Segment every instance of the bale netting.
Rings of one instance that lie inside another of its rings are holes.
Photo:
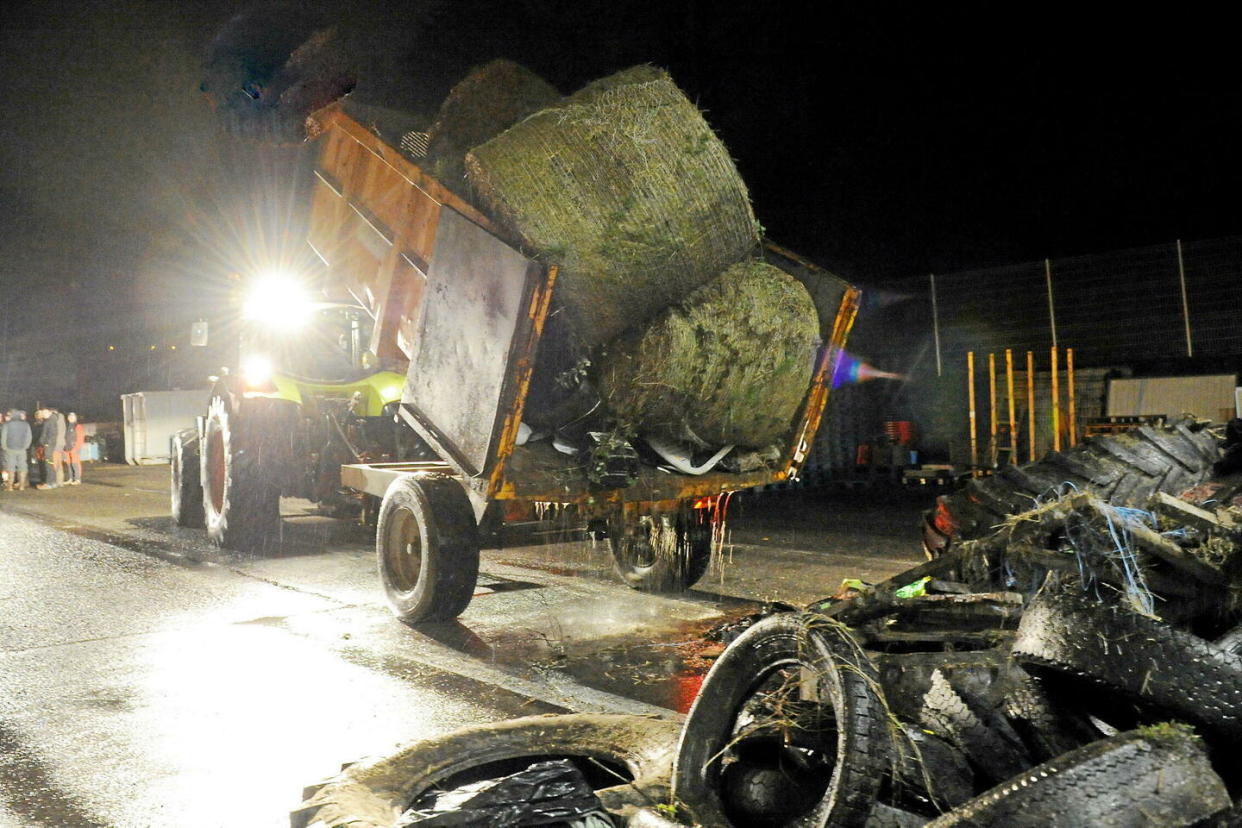
[[[619,422],[641,433],[713,447],[731,444],[755,447],[767,446],[786,438],[809,388],[819,335],[817,311],[806,289],[793,277],[762,261],[747,261],[735,265],[645,327],[625,334],[602,348],[598,363],[601,395]]]
[[[539,76],[522,66],[509,60],[499,59],[473,69],[464,79],[455,85],[441,106],[429,133],[427,156],[430,171],[445,185],[457,189],[464,188],[464,157],[470,149],[491,139],[527,116],[561,101],[561,93]]]
[[[557,107],[534,114],[487,143],[474,148],[466,159],[468,179],[481,201],[538,256],[561,267],[556,291],[580,337],[590,346],[606,342],[630,326],[644,322],[715,277],[728,266],[751,255],[760,240],[746,189],[724,145],[665,71],[643,65],[593,83]]]

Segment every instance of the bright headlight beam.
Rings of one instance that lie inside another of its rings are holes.
[[[264,356],[255,355],[246,358],[242,365],[242,376],[247,385],[253,387],[265,385],[271,380],[273,369],[270,359]]]
[[[276,273],[266,275],[255,281],[243,306],[243,317],[250,321],[264,323],[281,330],[291,330],[300,327],[310,316],[314,307],[301,282],[289,275]]]

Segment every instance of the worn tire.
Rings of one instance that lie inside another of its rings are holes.
[[[1212,641],[1215,646],[1231,654],[1242,656],[1242,625],[1239,625]]]
[[[978,774],[994,783],[1003,781],[1024,771],[1033,763],[1015,734],[1011,735],[1003,730],[963,693],[953,687],[939,670],[932,674],[931,686],[924,698],[921,719],[922,724],[930,731],[944,738],[963,752]]]
[[[478,576],[480,539],[472,507],[459,481],[447,475],[433,474],[416,474],[396,478],[385,493],[379,512],[376,534],[376,548],[379,574],[390,606],[397,617],[406,624],[451,620],[461,614],[472,599]]]
[[[243,552],[259,552],[279,545],[281,526],[279,506],[280,489],[272,466],[265,463],[258,446],[261,441],[262,423],[248,423],[222,396],[212,398],[208,409],[200,451],[201,483],[204,520],[209,538],[219,546]]]
[[[1021,679],[1012,682],[1003,695],[1003,713],[1021,737],[1033,757],[1039,761],[1050,760],[1099,738],[1100,734],[1092,728],[1085,714],[1080,714],[1073,703],[1056,703],[1038,679],[1024,674]]]
[[[495,763],[529,759],[578,757],[623,769],[640,789],[668,782],[679,723],[629,714],[570,714],[527,717],[489,725],[472,726],[438,737],[409,744],[390,756],[354,763],[333,779],[304,793],[305,802],[289,816],[291,828],[314,825],[326,828],[387,828],[422,793],[454,776]],[[607,798],[604,788],[600,797]]]
[[[911,812],[877,802],[869,815],[865,824],[865,828],[918,828],[927,824],[928,818]]]
[[[619,517],[612,521],[609,530],[609,540],[617,573],[627,585],[638,590],[656,592],[682,592],[694,585],[707,571],[712,556],[711,527],[700,510],[682,509],[677,513],[644,516],[629,526]]]
[[[1087,681],[1201,726],[1206,734],[1216,734],[1235,741],[1242,740],[1242,657],[1197,637],[1118,607],[1106,606],[1080,595],[1043,592],[1036,596],[1022,618],[1014,644],[1014,656],[1032,669],[1052,672]]]
[[[1002,826],[1018,828],[1041,826],[1186,826],[1230,806],[1228,793],[1195,737],[1176,730],[1165,732],[1133,731],[1084,746],[1040,765],[996,787],[929,823],[927,828],[948,828],[952,826]]]
[[[902,724],[902,739],[895,752],[889,794],[885,800],[899,806],[909,806],[917,810],[941,813],[968,801],[976,794],[975,775],[962,751],[946,740],[915,725]],[[869,825],[876,817],[874,809]]]
[[[1181,421],[1159,428],[1144,427],[1138,431],[1091,438],[1062,452],[1051,452],[1042,459],[1019,466],[1003,465],[993,476],[971,480],[962,491],[939,497],[936,508],[925,517],[924,544],[929,555],[938,555],[954,540],[966,540],[987,535],[1008,516],[1032,509],[1035,498],[1070,482],[1079,490],[1092,491],[1115,506],[1144,506],[1153,493],[1162,492],[1176,495],[1210,477],[1215,458],[1219,456],[1218,440],[1206,429],[1192,430],[1192,421]]]
[[[933,672],[939,671],[956,687],[963,688],[980,697],[994,698],[999,706],[1002,696],[1002,687],[1008,682],[1010,674],[1021,671],[1006,649],[990,649],[948,653],[944,652],[882,653],[873,655],[879,673],[880,684],[892,712],[903,720],[918,721],[922,708],[922,699],[931,688]]]
[[[202,482],[201,478],[198,435],[194,429],[186,429],[174,433],[171,438],[170,453],[170,512],[176,525],[189,528],[203,528],[205,523]]]
[[[889,767],[890,743],[884,700],[878,695],[875,668],[854,642],[847,629],[810,613],[787,613],[768,617],[749,628],[724,651],[707,675],[686,720],[675,761],[673,779],[674,796],[702,825],[727,826],[732,824],[721,790],[727,753],[738,747],[735,730],[739,713],[764,682],[788,668],[801,670],[800,692],[810,678],[819,697],[819,714],[831,713],[836,728],[835,744],[825,736],[814,746],[832,759],[832,769],[823,793],[808,812],[796,817],[789,824],[801,826],[855,826],[864,824]]]

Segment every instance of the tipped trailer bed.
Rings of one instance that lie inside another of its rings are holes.
[[[474,593],[479,561],[479,524],[492,505],[511,501],[573,505],[581,519],[607,535],[622,578],[639,590],[685,590],[706,571],[712,553],[712,524],[722,516],[727,494],[796,477],[813,441],[858,304],[859,290],[788,251],[769,244],[765,257],[803,282],[817,306],[822,341],[805,399],[774,465],[748,473],[710,472],[696,476],[643,465],[632,485],[601,490],[590,485],[577,459],[557,452],[548,441],[517,445],[531,375],[557,275],[556,268],[533,261],[506,240],[497,225],[444,188],[413,161],[335,107],[317,115],[321,143],[310,241],[330,269],[353,268],[336,279],[354,292],[382,298],[373,351],[382,355],[398,349],[409,361],[398,415],[435,453],[438,460],[343,465],[342,485],[379,498],[376,544],[381,577],[393,611],[406,623],[451,619],[462,612]]]

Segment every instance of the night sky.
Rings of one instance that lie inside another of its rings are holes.
[[[522,62],[568,93],[594,78],[642,61],[662,65],[701,107],[732,151],[769,235],[866,287],[921,274],[1237,233],[1239,91],[1236,52],[1226,20],[1167,8],[1149,17],[1009,4],[759,3],[515,0],[418,2],[303,3],[333,19],[357,58],[360,100],[428,112],[470,66],[502,55]],[[246,3],[231,2],[70,2],[44,0],[0,5],[0,86],[5,117],[0,129],[0,254],[0,348],[94,353],[111,340],[156,338],[194,313],[189,300],[224,272],[244,267],[243,242],[281,243],[296,152],[253,150],[221,138],[198,88],[203,54],[214,32]],[[0,385],[24,379],[10,354]]]

